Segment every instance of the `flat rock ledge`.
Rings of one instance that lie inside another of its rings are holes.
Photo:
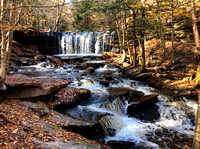
[[[58,91],[55,98],[56,98],[55,102],[51,104],[53,105],[55,109],[70,108],[79,104],[84,101],[88,100],[91,96],[91,94],[89,90],[85,89],[81,89],[70,87],[65,87],[67,88],[63,88]]]
[[[24,75],[15,75],[11,76],[7,76],[5,83],[7,90],[3,92],[7,99],[14,98],[27,98],[36,97],[44,95],[48,95],[55,91],[67,86],[72,82],[69,80],[65,80],[54,78],[33,77],[29,77]]]

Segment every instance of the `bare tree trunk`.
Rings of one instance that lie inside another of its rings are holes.
[[[134,64],[136,68],[137,65],[137,56],[136,43],[136,21],[135,23],[136,15],[135,10],[133,10],[133,17],[132,15],[133,19],[133,47],[135,55],[134,56]]]
[[[193,140],[193,144],[192,149],[199,149],[200,147],[200,92],[198,95],[198,106],[196,119],[195,130],[195,134]],[[198,29],[197,23],[196,10],[195,0],[193,0],[192,18],[193,22],[193,31],[195,42],[196,48],[199,52],[200,50],[200,39]]]
[[[16,27],[20,21],[21,19],[22,14],[23,10],[22,12],[23,8],[24,7],[21,7],[20,12],[18,14],[17,20],[15,22],[13,26]],[[23,4],[24,1],[22,0],[21,3]]]
[[[193,6],[192,13],[193,27],[193,31],[195,42],[196,48],[200,53],[200,38],[197,24],[196,9],[195,0],[193,0]]]
[[[121,37],[120,25],[116,17],[115,21],[116,19],[115,23],[116,21],[116,25],[118,29],[117,28],[118,41],[119,41],[120,53],[121,53],[122,40]]]
[[[6,69],[6,72],[7,72],[9,64],[10,58],[12,47],[13,33],[13,29],[11,28],[9,28],[8,34],[8,38],[6,50],[6,67],[5,65]],[[10,15],[9,26],[13,26],[14,14],[13,13],[15,8],[15,4],[14,0],[11,0],[12,4],[12,6],[13,10],[10,10]],[[6,78],[6,73],[4,74],[5,76],[4,77]]]
[[[200,147],[200,92],[198,95],[198,106],[196,120],[195,131],[195,135],[194,136],[192,149],[199,149]]]
[[[121,49],[121,48],[123,44],[121,36],[121,31],[120,30],[121,26],[120,28],[120,22],[119,22],[117,17],[115,17],[115,19],[116,25],[118,29],[117,30],[118,37],[120,50],[120,54],[122,52]],[[121,16],[120,14],[120,18],[121,20]]]
[[[172,0],[171,4],[172,14],[172,20],[171,24],[172,32],[171,36],[172,50],[172,61],[174,64],[174,0]]]
[[[62,14],[63,9],[65,1],[66,0],[63,0],[62,6],[60,9],[60,5],[58,0],[57,3],[57,17],[54,29],[53,30],[53,31],[58,32],[59,28],[59,25]]]
[[[3,87],[3,85],[5,81],[5,76],[4,78],[6,71],[6,66],[5,68],[6,64],[6,31],[4,27],[5,23],[4,22],[4,12],[6,4],[6,1],[5,0],[1,0],[1,19],[2,31],[1,29],[2,38],[1,53],[1,66],[0,75],[1,79],[0,86],[1,90]]]
[[[142,69],[144,70],[146,65],[145,62],[146,64],[145,55],[145,47],[144,43],[146,42],[144,42],[145,38],[144,40],[145,36],[145,32],[144,34],[145,30],[145,20],[144,22],[145,14],[145,9],[143,6],[141,12],[142,10],[142,15],[141,30],[141,34],[140,32],[141,36],[141,39],[142,37],[141,42],[142,56],[141,55],[142,61]]]

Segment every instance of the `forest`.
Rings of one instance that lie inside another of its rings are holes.
[[[115,149],[148,148],[170,148],[200,149],[200,96],[199,92],[200,86],[200,0],[44,0],[1,0],[0,13],[1,46],[0,89],[0,148],[74,148],[111,148]]]

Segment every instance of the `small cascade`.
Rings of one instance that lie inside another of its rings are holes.
[[[62,33],[62,36],[60,40],[60,53],[58,54],[100,54],[104,51],[110,51],[112,47],[112,43],[114,40],[114,36],[115,32],[107,31],[103,31],[105,32],[78,32]]]
[[[191,141],[194,135],[195,125],[195,116],[197,108],[197,104],[193,101],[188,100],[184,98],[182,101],[173,100],[165,95],[159,94],[157,101],[155,104],[160,115],[159,119],[152,121],[144,120],[128,115],[127,108],[131,103],[128,103],[128,97],[122,97],[115,94],[112,94],[111,89],[116,88],[120,89],[122,88],[126,88],[142,92],[145,96],[148,95],[157,94],[157,90],[142,84],[137,81],[124,78],[120,73],[118,69],[109,64],[95,70],[92,74],[86,74],[84,69],[80,67],[82,65],[76,65],[67,63],[60,69],[49,67],[42,67],[42,65],[32,66],[24,66],[19,69],[18,72],[23,74],[32,72],[32,74],[58,78],[70,79],[72,80],[71,87],[87,89],[91,91],[91,96],[89,100],[75,107],[70,108],[64,110],[63,113],[72,118],[80,121],[87,122],[87,126],[85,125],[79,129],[80,125],[73,126],[80,131],[74,130],[74,132],[80,132],[81,135],[92,136],[99,141],[105,142],[109,145],[114,146],[117,148],[127,148],[166,149],[175,148],[179,149],[183,148],[183,145]],[[67,38],[77,42],[72,47],[76,47],[81,46],[80,42],[83,40],[90,42],[93,40],[89,39],[81,39],[78,35],[77,38]],[[83,127],[89,128],[88,124],[92,125],[92,130],[95,123],[103,129],[103,133],[97,129],[99,131],[89,131]],[[151,110],[147,109],[147,112],[143,112],[142,114],[150,115]],[[109,80],[110,84],[106,85],[100,82]],[[102,44],[100,40],[97,39],[96,44]],[[98,63],[98,61],[87,61],[90,62]],[[127,96],[129,96],[134,98],[131,93]],[[95,33],[91,33],[90,36],[94,36]],[[81,48],[75,48],[80,52]],[[71,35],[75,35],[75,33],[70,33]],[[89,33],[80,33],[84,35]],[[134,97],[139,98],[141,97]]]

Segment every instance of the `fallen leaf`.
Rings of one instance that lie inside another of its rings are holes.
[[[11,133],[17,133],[18,132],[18,128],[17,128]]]

